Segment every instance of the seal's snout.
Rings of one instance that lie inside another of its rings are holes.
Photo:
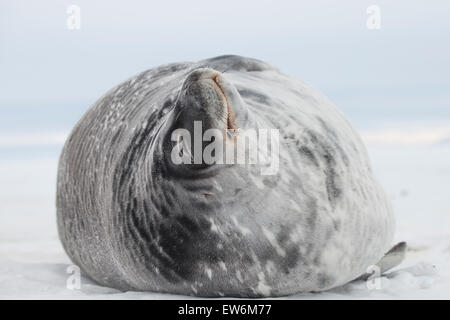
[[[247,119],[247,112],[244,103],[237,90],[232,83],[225,78],[223,74],[216,70],[209,68],[198,68],[193,71],[186,77],[179,95],[177,103],[177,109],[183,113],[189,113],[186,116],[188,122],[193,120],[202,121],[204,128],[213,128],[222,130],[229,129],[236,129],[244,126]]]
[[[181,112],[180,117],[185,120],[187,125],[192,121],[201,121],[204,127],[223,130],[233,126],[233,114],[226,93],[221,85],[224,81],[220,73],[214,69],[206,68],[199,68],[190,73],[185,80],[177,102],[177,107]]]
[[[164,140],[166,155],[170,155],[172,163],[180,162],[172,160],[174,146],[182,147],[183,151],[179,152],[180,156],[194,163],[190,168],[206,168],[217,161],[204,160],[203,153],[209,150],[210,144],[214,142],[213,146],[222,145],[223,150],[234,135],[233,130],[246,127],[248,118],[247,109],[237,89],[223,74],[216,70],[209,68],[197,68],[187,75],[179,92],[175,106],[165,127]],[[221,154],[214,151],[211,159],[220,158]],[[174,136],[183,135],[175,140]]]

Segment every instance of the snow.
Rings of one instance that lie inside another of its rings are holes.
[[[426,143],[432,140],[422,139],[418,144],[399,138],[396,144],[385,144],[382,139],[393,138],[367,132],[364,136],[369,144],[369,152],[375,173],[392,200],[397,219],[396,241],[408,241],[409,248],[405,261],[389,273],[369,282],[359,281],[322,293],[300,294],[285,298],[294,299],[450,299],[450,203],[448,192],[450,177],[450,144]],[[66,285],[71,278],[71,263],[60,245],[57,234],[55,216],[55,194],[56,174],[59,146],[51,151],[36,153],[36,148],[19,152],[11,151],[11,144],[4,142],[0,154],[0,299],[160,299],[193,298],[154,293],[124,292],[100,286],[82,276],[79,290]],[[60,138],[54,137],[52,143]]]

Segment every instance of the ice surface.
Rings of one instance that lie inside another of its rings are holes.
[[[450,144],[420,145],[409,144],[405,146],[372,144],[369,151],[375,173],[392,199],[397,219],[396,241],[408,241],[409,247],[405,261],[387,274],[369,283],[362,281],[354,282],[327,292],[295,295],[287,298],[295,299],[450,299],[450,200],[448,195],[450,176]],[[29,154],[28,160],[22,155],[17,158],[10,156],[0,158],[0,299],[87,299],[175,299],[181,296],[135,292],[124,292],[100,286],[82,276],[80,289],[69,289],[66,285],[69,275],[66,269],[71,265],[58,240],[55,219],[55,195],[57,152],[48,152],[41,155]]]

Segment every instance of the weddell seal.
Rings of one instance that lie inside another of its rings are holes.
[[[89,109],[70,134],[60,157],[57,187],[57,218],[60,239],[70,259],[97,283],[123,290],[150,291],[201,296],[229,296],[252,297],[278,296],[304,292],[327,290],[364,276],[369,267],[378,264],[382,272],[400,263],[407,247],[402,242],[386,255],[391,246],[394,232],[394,218],[388,198],[374,178],[363,142],[341,112],[320,93],[301,81],[285,75],[263,61],[237,56],[221,56],[201,61],[169,64],[140,73],[109,91]],[[225,161],[220,161],[229,150],[235,150],[241,135],[253,128],[257,135],[247,135],[244,146],[245,163],[235,161],[238,154]],[[257,161],[247,160],[256,154],[249,149],[256,146]],[[213,161],[202,158],[210,150]],[[224,135],[206,134],[209,128]],[[181,128],[181,135],[173,134]],[[197,135],[199,127],[203,135]]]

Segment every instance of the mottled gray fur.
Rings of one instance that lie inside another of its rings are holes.
[[[342,114],[321,94],[301,81],[285,75],[269,65],[258,60],[236,56],[223,56],[197,62],[174,63],[143,72],[112,89],[92,106],[74,128],[64,147],[59,164],[57,194],[57,213],[60,238],[68,255],[88,275],[101,284],[123,290],[142,290],[204,296],[234,296],[251,297],[287,295],[300,292],[325,290],[348,282],[364,274],[368,266],[377,263],[391,245],[394,229],[393,215],[388,199],[373,177],[365,148],[358,135]],[[234,126],[280,129],[280,165],[277,175],[261,176],[258,166],[222,165],[189,167],[185,165],[178,167],[169,164],[168,154],[171,144],[168,133],[178,125],[188,127],[193,120],[204,120],[208,127],[227,126],[226,120],[234,113]],[[229,91],[223,90],[230,103],[230,110],[225,111],[218,92],[197,84],[205,70],[218,70],[226,81]]]

